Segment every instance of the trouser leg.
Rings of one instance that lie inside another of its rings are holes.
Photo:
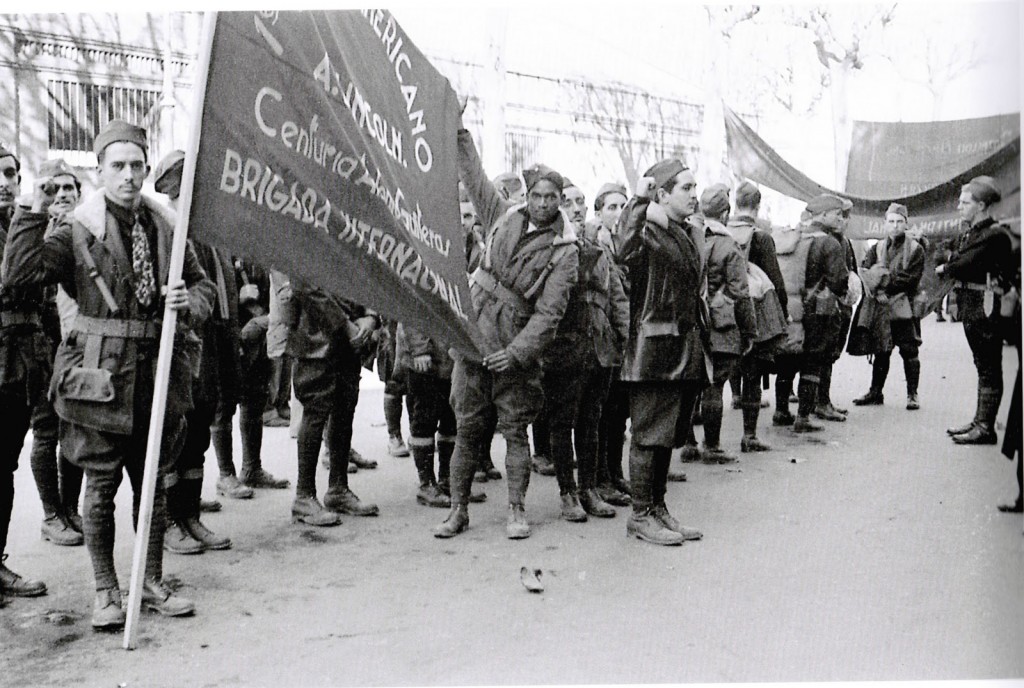
[[[604,465],[611,480],[617,482],[623,480],[622,459],[624,448],[626,425],[629,418],[629,410],[628,393],[625,386],[619,382],[611,384],[606,403],[607,411],[604,415],[608,416],[606,426],[606,448]]]
[[[743,433],[745,437],[755,437],[757,432],[757,425],[759,417],[762,392],[760,384],[761,372],[755,368],[750,367],[742,373],[742,388],[740,397],[742,401]]]
[[[890,369],[891,361],[891,352],[879,352],[874,355],[872,366],[872,371],[871,392],[882,393]]]
[[[987,319],[975,321],[964,321],[964,330],[971,349],[978,375],[978,403],[974,421],[988,430],[994,430],[996,417],[1003,392],[1002,369],[1002,340],[997,328]]]
[[[822,405],[827,406],[832,404],[830,394],[831,390],[832,372],[833,363],[828,363],[820,366],[819,379],[817,390],[817,405]]]
[[[531,467],[531,461],[529,443],[525,426],[504,430],[503,435],[507,444],[506,459],[506,467],[508,487],[509,503],[515,505],[524,505],[530,479]]]
[[[701,412],[704,422],[704,442],[706,447],[718,447],[720,443],[720,434],[723,417],[723,395],[724,383],[713,383],[704,389],[701,404]]]
[[[811,363],[805,363],[801,368],[798,389],[798,415],[802,418],[808,418],[815,408],[818,398],[818,386],[820,378],[820,367]]]
[[[31,410],[25,401],[23,389],[10,392],[0,389],[0,418],[3,418],[5,429],[0,438],[0,557],[5,552],[13,506],[14,491],[14,474],[17,468],[21,450],[30,425]]]
[[[61,504],[65,514],[77,514],[84,474],[81,468],[77,467],[68,460],[63,451],[58,453],[59,469],[59,486],[61,498]]]
[[[581,381],[582,371],[550,371],[545,374],[543,382],[548,425],[550,458],[554,465],[560,493],[563,495],[577,492],[573,467],[573,446],[572,439],[573,427],[579,406],[579,399],[582,388]]]
[[[46,398],[41,398],[32,411],[30,424],[32,429],[33,438],[30,456],[30,465],[43,508],[45,518],[49,518],[59,513],[61,509],[57,452],[58,438],[58,418],[51,403]]]
[[[609,368],[595,367],[589,370],[579,397],[580,401],[576,417],[574,438],[578,467],[579,486],[581,490],[594,489],[597,484],[599,429],[603,406],[609,390],[611,372]]]
[[[242,466],[241,471],[244,476],[255,475],[262,469],[261,455],[263,434],[262,409],[265,404],[265,396],[251,400],[243,400],[239,409],[239,427],[241,439],[242,457]]]
[[[85,543],[90,556],[97,590],[112,589],[119,588],[113,556],[115,527],[114,514],[114,499],[122,479],[121,468],[111,470],[85,470],[86,482],[83,509],[83,526]],[[162,543],[158,546],[162,549]]]
[[[630,444],[629,459],[629,470],[633,511],[635,515],[640,516],[646,515],[653,506],[653,494],[654,454],[655,448],[643,446],[634,441]]]
[[[323,404],[319,403],[304,404],[297,440],[298,465],[297,470],[296,498],[316,497],[316,467],[323,441],[324,431],[329,415],[329,409],[325,408]],[[302,366],[303,362],[299,361],[298,366]],[[333,455],[330,460],[336,460]]]
[[[912,352],[905,352],[902,348],[900,352],[903,359],[904,370],[906,381],[908,397],[916,395],[918,391],[920,378],[921,367],[921,363],[916,350]]]
[[[236,472],[233,456],[233,421],[235,406],[224,403],[219,403],[210,428],[210,436],[216,457],[220,476],[224,477],[235,476]]]
[[[385,393],[383,399],[383,406],[387,430],[390,437],[401,437],[402,396]]]
[[[328,447],[330,458],[329,485],[333,488],[348,488],[348,469],[353,431],[354,415],[358,399],[359,369],[358,359],[344,361],[338,376],[328,430]]]

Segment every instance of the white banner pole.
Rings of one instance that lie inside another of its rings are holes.
[[[158,470],[177,317],[177,311],[165,308],[163,318],[154,385],[154,394],[147,443],[146,458],[134,548],[132,570],[123,646],[127,651],[135,648],[154,498]],[[188,227],[207,82],[217,13],[208,11],[204,16],[203,36],[195,73],[191,131],[185,159],[180,191],[179,211],[172,244],[167,283],[172,284],[180,280],[183,269]]]

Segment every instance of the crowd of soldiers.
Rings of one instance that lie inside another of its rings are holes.
[[[625,531],[645,542],[668,546],[703,538],[699,529],[679,523],[666,506],[667,482],[687,479],[670,465],[674,449],[682,448],[682,461],[727,464],[739,460],[722,436],[725,384],[742,416],[741,453],[771,451],[758,434],[763,393],[774,375],[775,409],[770,422],[801,434],[823,431],[820,421],[844,422],[848,412],[831,401],[832,367],[843,352],[874,355],[870,390],[854,404],[881,404],[892,349],[899,347],[905,370],[907,410],[919,409],[923,240],[908,234],[908,209],[893,203],[885,217],[888,236],[858,259],[845,230],[852,203],[831,193],[812,198],[795,228],[775,227],[759,217],[761,192],[750,182],[699,189],[693,172],[679,159],[663,159],[645,172],[632,193],[616,182],[599,187],[590,221],[584,190],[544,164],[487,179],[469,131],[458,129],[459,198],[472,299],[483,355],[460,351],[304,280],[232,258],[217,248],[190,239],[181,280],[165,286],[185,154],[178,150],[159,161],[153,177],[162,202],[141,193],[150,169],[146,131],[118,119],[105,125],[95,139],[100,190],[83,199],[78,173],[60,159],[43,165],[30,192],[22,196],[19,157],[0,148],[0,411],[7,429],[0,443],[0,596],[45,595],[46,584],[19,576],[5,565],[15,470],[28,429],[33,431],[31,463],[43,508],[42,538],[61,545],[87,545],[97,583],[92,624],[97,630],[120,628],[126,621],[114,559],[114,498],[125,471],[133,490],[137,519],[163,309],[179,312],[142,596],[143,607],[171,616],[190,615],[195,605],[162,582],[163,553],[192,554],[231,547],[231,540],[204,525],[200,513],[222,507],[201,498],[204,456],[212,443],[217,458],[219,496],[248,500],[258,489],[288,489],[290,482],[267,473],[260,460],[264,424],[295,426],[298,470],[291,518],[308,526],[338,526],[341,514],[376,517],[379,507],[362,501],[348,486],[349,472],[377,465],[351,448],[361,369],[374,359],[383,382],[389,454],[414,458],[418,504],[450,510],[432,534],[452,538],[469,528],[469,503],[487,499],[473,484],[504,479],[508,490],[507,538],[522,539],[532,534],[525,506],[531,474],[556,476],[564,521],[616,517],[616,507],[631,507]],[[958,303],[979,376],[977,409],[971,423],[948,431],[957,444],[995,444],[995,416],[1002,394],[1001,350],[1006,316],[1019,316],[1019,241],[990,216],[1000,194],[991,178],[979,177],[963,187],[958,206],[968,231],[938,272],[955,283]],[[1020,375],[1018,371],[1015,422],[1007,428],[1003,452],[1020,456]],[[506,441],[505,476],[490,461],[495,431]],[[243,452],[238,472],[231,452],[236,409]],[[328,468],[327,489],[318,497],[316,471],[321,460]],[[408,446],[400,431],[404,397],[409,419]],[[628,480],[622,466],[627,422],[629,426]],[[289,387],[299,404],[289,411]]]

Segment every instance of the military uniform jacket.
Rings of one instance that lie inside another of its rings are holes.
[[[577,281],[579,260],[575,233],[564,213],[559,213],[554,222],[544,228],[536,228],[530,223],[525,205],[513,206],[501,196],[484,174],[469,132],[461,129],[458,135],[459,164],[460,176],[483,224],[488,230],[480,267],[471,279],[471,294],[485,354],[505,349],[520,369],[538,368],[541,354],[554,338],[559,324],[567,308],[570,291]]]
[[[984,290],[987,278],[1006,280],[1015,270],[1012,242],[1006,228],[991,218],[986,218],[971,227],[945,265],[943,276],[956,280],[957,304],[962,321],[974,321],[984,319]],[[993,311],[994,315],[999,313],[1000,304],[997,296]]]
[[[756,338],[757,326],[752,303],[749,297],[746,261],[736,241],[722,223],[707,219],[705,242],[708,306],[710,314],[710,339],[712,352],[738,355],[742,353],[743,342]]]
[[[745,215],[740,215],[729,219],[728,227],[733,236],[739,244],[743,245],[749,241],[747,260],[761,269],[768,277],[774,288],[784,315],[788,316],[788,297],[784,280],[779,266],[775,244],[771,234],[771,226],[765,221]]]
[[[630,277],[630,321],[620,379],[624,382],[686,381],[705,381],[708,375],[703,338],[707,324],[701,293],[704,276],[702,233],[669,220],[669,227],[662,227],[645,219],[650,199],[635,197],[628,202],[620,218],[620,243],[616,258],[627,265]]]
[[[133,272],[129,246],[125,247],[115,217],[107,211],[105,195],[98,191],[69,213],[60,218],[50,233],[46,232],[49,214],[20,211],[14,218],[4,259],[5,274],[9,284],[18,285],[60,283],[79,306],[79,320],[58,348],[49,392],[59,416],[65,421],[116,434],[132,434],[134,422],[134,390],[137,367],[141,364],[155,367],[162,299],[155,304],[150,315],[140,313],[132,286]],[[167,398],[168,416],[184,415],[192,406],[191,377],[194,369],[185,340],[197,341],[189,326],[202,322],[210,315],[214,289],[191,249],[186,251],[182,276],[189,290],[191,313],[180,315]],[[167,209],[150,197],[141,199],[155,226],[154,273],[158,287],[167,283],[174,220]],[[83,257],[78,251],[87,249],[118,307],[113,314]],[[129,323],[134,333],[128,336],[83,334],[82,316],[104,322],[107,327],[128,333]],[[86,365],[87,344],[93,365]],[[98,376],[85,375],[94,370],[106,371]]]
[[[324,359],[333,354],[342,353],[354,355],[358,354],[349,344],[351,330],[356,327],[352,321],[365,316],[374,316],[372,312],[355,302],[330,294],[319,288],[304,284],[300,280],[292,279],[290,289],[279,291],[281,320],[288,326],[287,346],[286,353],[296,359]]]

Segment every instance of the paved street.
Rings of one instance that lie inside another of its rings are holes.
[[[379,518],[346,517],[339,528],[318,530],[289,523],[291,491],[261,492],[249,502],[222,500],[225,509],[204,519],[216,532],[232,536],[234,549],[193,557],[165,556],[165,571],[199,607],[195,618],[183,620],[144,615],[139,650],[123,652],[120,637],[91,631],[92,576],[85,548],[60,549],[39,539],[41,510],[25,452],[18,472],[9,562],[16,571],[47,581],[48,597],[12,600],[0,613],[0,686],[273,686],[614,683],[956,679],[1024,677],[1024,541],[1021,517],[999,513],[994,506],[1015,496],[1014,466],[993,447],[956,447],[942,431],[973,413],[975,376],[960,324],[924,322],[922,411],[905,412],[902,366],[895,355],[883,407],[853,408],[849,401],[867,390],[871,369],[864,359],[843,358],[835,370],[833,399],[852,410],[847,424],[832,424],[812,442],[762,421],[763,438],[777,450],[766,455],[744,455],[736,467],[687,464],[688,483],[669,485],[669,507],[684,523],[702,528],[706,539],[677,548],[658,548],[625,537],[625,508],[613,519],[573,525],[559,520],[556,479],[533,476],[527,507],[535,535],[523,542],[504,538],[505,482],[487,484],[488,504],[471,506],[471,530],[452,541],[435,540],[429,532],[446,512],[416,505],[413,461],[386,456],[380,386],[365,389],[355,417],[355,448],[379,461],[381,468],[352,475],[352,487],[365,500],[380,504]],[[265,431],[265,464],[274,473],[295,479],[295,446],[284,428]],[[119,495],[117,559],[122,583],[127,586],[131,556],[130,495],[126,480]],[[520,566],[542,569],[545,592],[531,595],[518,581]],[[1005,348],[1003,422],[1017,363],[1014,349]],[[739,450],[739,412],[728,410],[723,436],[729,449]],[[213,496],[217,465],[210,451],[204,496]],[[321,494],[327,485],[323,468],[318,475]],[[495,441],[498,466],[504,449]]]

